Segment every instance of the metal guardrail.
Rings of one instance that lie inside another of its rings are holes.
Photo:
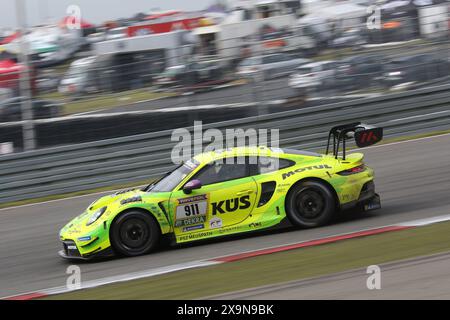
[[[172,130],[164,131],[52,148],[1,156],[0,161],[0,203],[73,192],[124,183],[140,181],[158,176],[173,167],[170,158],[172,148],[177,144],[171,140]],[[223,130],[227,128],[254,128],[279,129],[280,137],[280,146],[310,150],[324,148],[329,128],[335,125],[358,120],[368,123],[382,125],[385,129],[385,137],[392,137],[446,129],[450,129],[450,84],[401,93],[392,94],[381,97],[368,98],[301,109],[204,125],[202,129],[215,128]]]

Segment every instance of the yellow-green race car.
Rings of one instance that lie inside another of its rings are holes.
[[[67,224],[59,233],[64,248],[59,253],[62,257],[72,259],[88,259],[116,254],[128,256],[141,255],[153,251],[163,237],[167,237],[177,244],[275,227],[287,218],[295,226],[306,228],[318,227],[327,223],[341,211],[356,207],[362,210],[372,210],[380,207],[380,198],[375,192],[373,170],[364,164],[362,153],[346,154],[346,140],[354,138],[358,147],[366,147],[382,140],[383,130],[356,123],[333,127],[328,136],[327,150],[325,154],[294,150],[264,147],[241,147],[202,153],[185,162],[152,184],[143,188],[123,191],[102,197],[93,203],[80,215]],[[341,142],[343,151],[339,152]]]

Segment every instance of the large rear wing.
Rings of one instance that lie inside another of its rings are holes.
[[[355,139],[356,145],[360,148],[366,147],[377,143],[382,140],[383,136],[383,128],[379,127],[376,127],[360,123],[361,122],[356,122],[343,125],[336,126],[331,129],[328,136],[326,155],[330,150],[331,137],[333,141],[333,155],[337,159],[339,151],[340,142],[342,141],[343,147],[343,158],[345,161],[346,153],[346,140],[353,137]]]

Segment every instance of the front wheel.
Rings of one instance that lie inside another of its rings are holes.
[[[330,189],[322,183],[315,181],[305,181],[293,187],[289,192],[286,201],[286,210],[288,218],[294,225],[309,228],[316,227],[324,225],[330,221],[334,215],[335,211],[335,205],[334,196]]]
[[[116,219],[111,227],[110,236],[111,244],[114,250],[121,255],[130,256],[138,256],[149,252],[155,248],[160,238],[160,232],[158,224],[153,217],[149,213],[138,211],[128,211],[121,215]]]

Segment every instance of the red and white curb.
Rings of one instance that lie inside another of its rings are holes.
[[[46,297],[52,295],[78,290],[92,288],[109,284],[128,281],[170,273],[178,271],[215,265],[225,263],[237,261],[253,257],[279,252],[337,242],[343,240],[358,238],[373,235],[425,226],[441,222],[450,221],[450,214],[435,217],[410,221],[387,226],[380,227],[336,235],[323,238],[315,239],[271,247],[245,252],[203,260],[195,261],[147,270],[139,272],[116,276],[108,277],[90,281],[85,281],[78,289],[70,289],[66,287],[58,287],[47,289],[11,296],[0,298],[2,300],[29,300]]]

